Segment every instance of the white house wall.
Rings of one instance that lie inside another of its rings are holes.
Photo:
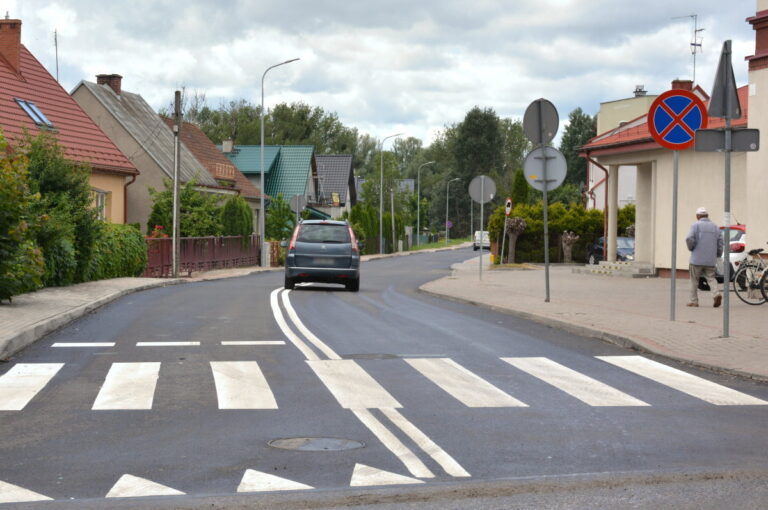
[[[768,68],[749,72],[749,98],[750,106],[748,127],[759,129],[761,138],[761,147],[759,151],[747,153],[748,168],[747,177],[749,184],[746,194],[746,207],[748,216],[745,222],[747,226],[747,233],[748,249],[763,248],[768,251],[768,198],[768,108],[766,104],[768,100]],[[764,0],[762,9],[768,9],[768,0]]]
[[[655,171],[647,170],[650,174],[641,179],[643,194],[638,196],[638,208],[642,212],[641,220],[650,223],[640,225],[637,242],[638,259],[647,257],[651,250],[651,261],[656,267],[669,269],[671,265],[673,160],[672,151],[660,150],[618,156],[602,157],[599,162],[605,165],[628,164],[631,158],[635,164],[646,163],[649,168],[655,164]],[[702,206],[708,209],[712,220],[719,225],[723,225],[724,199],[724,156],[720,153],[697,153],[692,150],[680,151],[678,201],[677,234],[676,238],[677,250],[677,269],[687,269],[689,255],[684,239],[689,227],[695,220],[695,210]],[[746,155],[742,153],[732,153],[731,210],[734,219],[749,225],[747,208]],[[643,239],[646,235],[652,236],[652,247],[648,248],[648,239]],[[748,235],[752,239],[750,227]],[[765,224],[765,211],[762,215]]]

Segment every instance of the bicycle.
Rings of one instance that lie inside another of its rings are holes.
[[[744,262],[742,266],[736,271],[733,281],[733,287],[736,295],[745,303],[751,305],[760,305],[768,301],[768,289],[766,289],[768,282],[766,278],[768,266],[759,254],[765,250],[759,248],[748,251],[750,259]]]

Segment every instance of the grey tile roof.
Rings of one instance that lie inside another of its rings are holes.
[[[317,163],[318,183],[318,194],[327,200],[331,200],[331,193],[339,193],[341,203],[346,203],[350,176],[352,172],[352,155],[342,154],[340,155],[316,154],[315,157]]]
[[[91,82],[83,81],[82,83],[130,134],[143,149],[158,165],[170,179],[173,175],[174,145],[174,136],[171,130],[158,115],[140,95],[124,91],[118,96],[108,85],[98,85]],[[180,167],[180,177],[184,183],[194,179],[197,184],[218,187],[218,184],[203,165],[196,159],[182,143],[180,151],[181,160]],[[128,154],[129,160],[136,156]]]

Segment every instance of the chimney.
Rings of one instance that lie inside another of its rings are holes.
[[[6,13],[6,19],[0,19],[0,54],[10,65],[15,73],[20,73],[20,68],[21,31],[21,20],[15,19],[9,19]]]
[[[121,84],[122,76],[117,74],[101,74],[96,76],[98,85],[108,85],[117,95],[121,95]]]
[[[676,79],[672,81],[672,87],[671,85],[672,90],[682,90],[693,91],[693,80],[686,80]]]
[[[755,32],[755,51],[754,55],[745,58],[749,63],[749,70],[752,71],[768,68],[768,9],[757,12],[753,17],[747,18],[747,22],[751,24]],[[766,7],[764,4],[762,7]]]
[[[232,153],[233,151],[233,140],[231,139],[227,139],[222,141],[222,152],[225,153]]]

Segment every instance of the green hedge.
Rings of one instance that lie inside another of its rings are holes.
[[[131,277],[140,276],[146,267],[147,259],[147,244],[142,233],[131,225],[113,224],[105,224],[93,248],[92,256],[86,268],[85,276],[87,281],[121,277]]]
[[[573,261],[585,262],[587,246],[595,242],[603,233],[603,211],[594,209],[587,210],[580,204],[565,205],[557,201],[548,207],[548,222],[550,261],[555,262],[560,261],[560,239],[564,231],[574,232],[581,237],[573,247]],[[518,262],[544,262],[543,217],[543,203],[539,202],[532,205],[522,204],[515,206],[511,212],[510,217],[521,217],[527,222],[527,228],[517,240],[515,257]],[[488,227],[492,241],[501,242],[504,219],[504,207],[500,205],[489,218]],[[620,236],[628,226],[634,223],[635,211],[634,205],[628,205],[620,210],[618,216],[618,231]]]

